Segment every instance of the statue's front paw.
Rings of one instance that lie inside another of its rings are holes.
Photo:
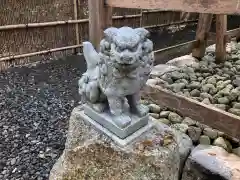
[[[136,110],[138,115],[141,117],[146,116],[148,114],[149,110],[150,109],[146,106],[142,104],[140,104],[136,106]]]
[[[131,118],[129,116],[125,115],[120,115],[118,116],[114,116],[113,119],[114,122],[118,127],[123,129],[124,128],[131,124]]]
[[[106,104],[102,103],[95,103],[97,104],[92,104],[92,108],[99,113],[102,113],[106,108]]]

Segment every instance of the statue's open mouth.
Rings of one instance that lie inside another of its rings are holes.
[[[130,63],[122,63],[120,64],[124,66],[128,66],[132,65],[132,63],[128,64]]]
[[[132,65],[137,61],[133,59],[129,60],[131,59],[126,60],[122,59],[121,60],[119,59],[118,58],[117,63],[123,66],[130,66]]]
[[[123,62],[119,63],[118,61],[118,66],[124,69],[131,69],[135,67],[136,65],[135,64],[137,63],[132,62],[134,63],[121,63]]]

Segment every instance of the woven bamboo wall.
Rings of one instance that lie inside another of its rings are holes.
[[[69,47],[75,45],[89,39],[88,38],[88,13],[87,0],[1,0],[0,15],[0,42],[1,46],[0,51],[0,70],[5,69],[11,66],[24,64],[37,61],[45,61],[69,55],[75,53],[74,48],[79,46]],[[126,25],[134,27],[147,26],[153,27],[157,25],[173,23],[189,19],[195,19],[196,21],[197,16],[192,16],[192,14],[166,11],[162,12],[149,12],[142,10],[125,9],[115,8],[114,7],[113,16],[118,16],[114,18],[113,24],[118,27],[121,26]],[[76,20],[85,19],[84,22],[72,23],[67,23],[60,25],[40,25],[42,26],[34,25],[37,27],[31,27],[32,23],[60,22],[78,19]],[[25,24],[25,27],[19,28],[19,24]],[[77,14],[75,14],[74,6],[76,3]],[[28,53],[41,52],[34,55],[34,56]],[[76,28],[80,38],[78,39],[76,32]],[[78,47],[77,52],[82,51]],[[30,57],[24,57],[26,53]],[[14,26],[9,26],[6,28],[7,25],[16,25]],[[23,55],[21,59],[18,55]],[[50,51],[54,48],[54,52]],[[68,47],[66,48],[60,49],[63,47]],[[57,50],[56,48],[61,48]]]

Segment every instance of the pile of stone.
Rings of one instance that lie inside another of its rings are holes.
[[[172,111],[167,108],[163,108],[158,105],[153,103],[149,103],[147,100],[143,101],[149,107],[150,111],[149,115],[155,119],[155,120],[170,126],[170,127],[188,135],[191,139],[194,145],[199,145],[197,144],[206,145],[212,145],[221,147],[230,153],[233,153],[239,156],[240,156],[240,143],[226,137],[223,132],[221,132],[215,129],[213,129],[192,119],[188,117],[184,117],[180,115],[176,112]]]
[[[152,73],[152,79],[149,80],[149,83],[153,84],[158,85],[178,94],[183,95],[187,97],[192,98],[200,102],[207,104],[211,104],[218,108],[240,116],[240,48],[240,43],[234,42],[228,43],[227,51],[228,53],[226,62],[219,64],[215,64],[215,47],[214,45],[207,48],[205,56],[199,61],[190,55],[189,55],[174,59],[163,65],[159,65],[155,67]]]

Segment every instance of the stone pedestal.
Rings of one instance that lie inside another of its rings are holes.
[[[149,129],[151,126],[151,121],[148,126],[149,119],[149,115],[148,114],[145,116],[141,118],[138,117],[129,113],[129,111],[127,114],[132,120],[131,124],[124,128],[123,129],[116,125],[114,122],[110,112],[108,111],[103,113],[99,113],[97,112],[87,105],[84,105],[83,111],[82,109],[79,113],[79,114],[83,120],[87,123],[91,123],[97,130],[111,137],[118,145],[122,145],[125,146],[126,144],[137,136]]]
[[[168,127],[161,124],[154,124],[151,129],[150,129],[141,135],[125,147],[119,147],[108,137],[92,128],[91,124],[87,124],[81,117],[79,114],[80,109],[78,107],[73,110],[69,123],[69,129],[65,149],[62,155],[53,167],[51,171],[49,179],[52,180],[70,180],[77,179],[81,180],[83,179],[110,180],[112,179],[117,180],[178,180],[179,173],[180,159],[179,149],[175,135],[170,130]]]

